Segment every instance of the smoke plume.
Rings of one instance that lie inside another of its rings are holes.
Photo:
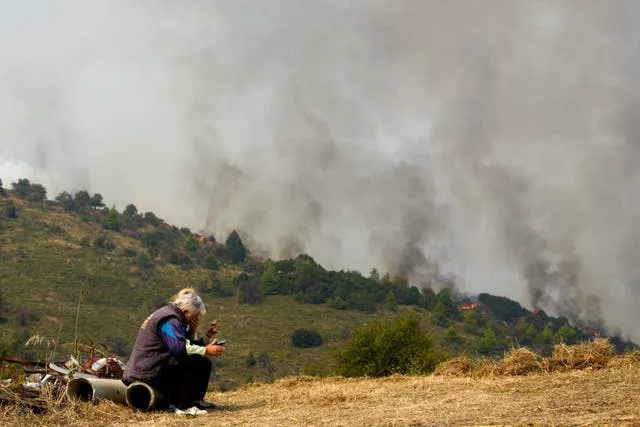
[[[24,175],[47,186],[50,197],[64,190],[89,189],[120,208],[131,202],[172,222],[223,237],[234,228],[242,232],[254,253],[277,257],[308,253],[328,268],[387,271],[407,275],[417,284],[436,274],[456,277],[459,287],[467,292],[489,291],[583,321],[599,321],[640,340],[635,311],[640,301],[640,232],[635,222],[640,218],[640,122],[636,117],[639,106],[640,4],[632,0],[605,2],[595,0],[516,2],[510,0],[388,1],[379,0],[273,1],[114,2],[77,0],[52,5],[48,2],[2,2],[0,15],[0,176],[6,184]]]

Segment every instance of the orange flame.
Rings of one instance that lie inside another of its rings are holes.
[[[474,309],[479,304],[475,303],[472,303],[468,304],[459,305],[458,308],[458,309],[462,311],[467,310]]]

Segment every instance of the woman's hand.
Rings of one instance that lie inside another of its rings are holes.
[[[194,339],[197,329],[199,325],[199,318],[197,317],[192,317],[188,319],[189,329],[189,337],[190,339]]]
[[[206,336],[211,339],[217,332],[217,320],[212,320],[210,324],[210,326],[206,333]]]
[[[218,345],[216,344],[217,340],[212,343],[206,346],[206,354],[207,356],[218,357],[223,354],[226,350],[226,348],[222,345]]]

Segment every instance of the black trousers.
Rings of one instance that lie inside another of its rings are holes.
[[[192,355],[179,358],[172,357],[166,361],[159,376],[146,382],[164,396],[165,396],[167,405],[171,404],[180,409],[185,409],[191,407],[197,401],[203,399],[206,393],[212,368],[212,362],[208,357],[197,355]]]

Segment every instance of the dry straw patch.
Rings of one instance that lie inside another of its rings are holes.
[[[499,369],[502,374],[507,375],[522,375],[539,371],[540,367],[539,356],[534,353],[525,347],[516,348],[507,353],[499,364]]]
[[[460,356],[445,361],[438,364],[435,369],[434,374],[435,375],[457,377],[466,376],[470,376],[474,370],[474,363],[466,356]]]
[[[507,376],[524,375],[534,373],[548,373],[558,371],[581,370],[594,370],[606,367],[623,366],[640,362],[640,352],[635,352],[629,355],[617,357],[613,345],[606,339],[598,339],[572,346],[562,344],[555,345],[551,358],[542,358],[525,347],[516,348],[505,354],[502,360],[495,362],[484,359],[474,361],[465,356],[457,357],[441,363],[436,368],[434,374],[442,376],[462,376],[481,377],[507,375]]]
[[[640,364],[640,351],[636,350],[636,351],[613,358],[607,363],[607,368],[628,368],[638,364]]]
[[[600,369],[606,367],[610,360],[612,360],[616,355],[615,349],[611,343],[606,339],[598,339],[572,346],[562,344],[555,345],[551,358],[546,361],[545,368],[550,371],[559,370],[584,369]]]

